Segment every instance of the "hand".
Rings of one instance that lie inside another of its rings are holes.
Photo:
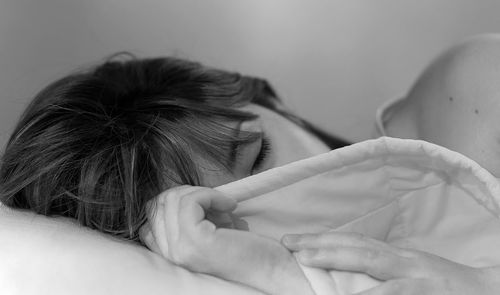
[[[180,186],[166,191],[157,197],[156,206],[150,203],[148,222],[140,231],[141,239],[151,250],[161,255],[174,263],[195,272],[210,274],[224,279],[241,283],[253,287],[270,294],[311,294],[310,288],[294,258],[288,250],[277,241],[248,232],[222,228],[217,228],[215,224],[206,218],[209,211],[211,216],[224,215],[234,210],[237,205],[235,201],[210,188],[186,186]]]
[[[327,269],[365,273],[377,279],[385,281],[378,286],[356,294],[363,295],[422,294],[430,295],[437,294],[469,295],[476,294],[488,295],[498,294],[500,289],[500,267],[486,268],[474,268],[459,264],[428,253],[414,250],[398,248],[376,240],[354,233],[331,232],[322,234],[286,235],[281,241],[288,249],[298,252],[299,261],[305,265]]]

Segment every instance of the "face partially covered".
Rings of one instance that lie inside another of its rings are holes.
[[[278,114],[263,107],[253,104],[251,104],[240,109],[258,115],[258,119],[239,123],[230,123],[231,127],[244,131],[248,131],[255,132],[260,134],[259,138],[255,141],[246,145],[238,147],[233,155],[229,154],[226,156],[235,158],[233,167],[229,171],[199,158],[202,186],[214,187],[246,177],[250,175],[258,173],[271,168],[278,167],[299,160],[330,151],[330,148],[315,136],[299,126]]]

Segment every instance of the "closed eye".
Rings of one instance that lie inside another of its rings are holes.
[[[271,150],[271,143],[269,139],[269,138],[264,135],[262,135],[261,140],[260,150],[255,159],[252,168],[252,174],[254,174],[261,170],[268,157]]]

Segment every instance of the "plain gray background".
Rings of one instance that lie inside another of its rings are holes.
[[[140,56],[170,55],[197,60],[209,65],[267,78],[296,112],[332,132],[355,142],[372,136],[374,112],[377,106],[384,101],[407,91],[420,71],[443,49],[472,34],[500,31],[500,1],[488,0],[302,0],[177,0],[0,0],[0,146],[3,147],[12,128],[21,112],[36,92],[45,85],[78,67],[90,65],[117,51],[128,50]]]

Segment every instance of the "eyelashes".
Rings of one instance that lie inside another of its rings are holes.
[[[255,159],[252,169],[252,173],[255,173],[256,171],[261,169],[271,150],[271,143],[269,139],[265,136],[263,136],[261,142],[261,147],[259,152],[256,158]]]

